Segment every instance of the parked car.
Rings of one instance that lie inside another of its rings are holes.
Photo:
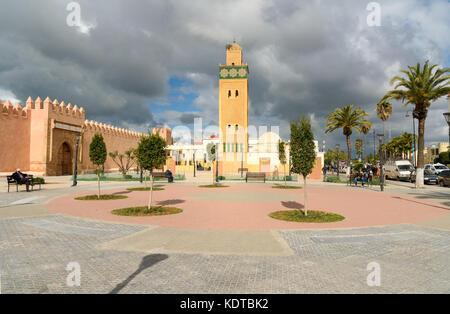
[[[426,164],[424,167],[425,170],[430,170],[437,174],[445,170],[449,170],[449,168],[442,164],[439,163],[435,164]]]
[[[388,179],[392,179],[409,181],[410,179],[411,171],[414,170],[414,169],[409,161],[410,160],[388,160],[384,166],[384,173],[386,178]]]
[[[424,184],[438,184],[438,176],[432,171],[428,169],[426,170],[424,170]],[[410,180],[411,183],[416,181],[416,170],[411,171]]]
[[[450,170],[443,170],[445,171],[441,171],[438,175],[438,182],[441,187],[448,186],[450,186]]]

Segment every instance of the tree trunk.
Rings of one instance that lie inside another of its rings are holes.
[[[426,116],[424,117],[419,118],[418,135],[418,146],[417,163],[416,178],[416,182],[415,187],[418,188],[423,188],[424,186],[424,136],[425,122]]]
[[[346,172],[348,176],[350,173],[351,156],[351,145],[350,136],[348,135],[346,136],[348,152],[347,161],[347,170]]]
[[[212,185],[216,184],[215,183],[215,163],[214,160],[211,168],[212,172]]]
[[[97,174],[98,178],[98,194],[97,195],[99,200],[100,198],[100,173]]]
[[[367,152],[366,149],[367,151],[366,140],[367,134],[364,134],[364,145],[362,158],[363,158],[363,162],[365,162],[364,160],[365,160]]]
[[[148,206],[148,211],[151,211],[152,199],[153,183],[153,176],[151,172],[150,173],[150,188]]]
[[[381,151],[382,152],[382,156],[380,156],[380,160],[382,157],[382,159],[384,163],[386,159],[385,158],[386,155],[385,150],[385,146],[386,130],[386,122],[384,119],[383,124],[383,147]]]
[[[306,217],[308,213],[308,207],[307,190],[307,180],[306,176],[303,176],[304,180],[304,212]]]
[[[284,163],[284,175],[285,187],[287,185],[286,180],[286,166]]]

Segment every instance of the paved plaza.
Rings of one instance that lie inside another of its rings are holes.
[[[76,188],[67,188],[67,182],[45,185],[43,190],[30,193],[0,193],[0,255],[1,293],[305,293],[450,293],[450,225],[448,201],[450,197],[450,189],[430,188],[419,192],[399,185],[391,184],[384,195],[373,190],[315,183],[311,191],[311,206],[320,205],[314,201],[316,195],[343,196],[334,202],[335,207],[327,210],[340,213],[345,200],[351,195],[362,196],[368,200],[368,209],[392,219],[410,207],[411,213],[404,222],[394,221],[380,225],[369,221],[363,227],[360,220],[352,220],[353,209],[346,213],[353,226],[345,219],[342,226],[328,228],[329,224],[313,225],[290,223],[269,225],[264,223],[268,212],[282,208],[294,207],[302,204],[303,191],[270,191],[270,184],[232,184],[228,189],[199,191],[197,185],[185,183],[165,184],[166,190],[154,193],[156,202],[167,202],[185,210],[182,214],[163,217],[152,217],[147,223],[133,219],[116,221],[105,214],[110,208],[102,203],[91,208],[91,202],[86,202],[74,213],[70,200],[75,195],[95,192],[95,183],[82,183]],[[72,287],[67,285],[68,263],[79,263],[81,273],[81,285]],[[238,217],[250,219],[253,214],[254,223],[243,224],[234,219],[235,228],[227,228],[234,222],[231,218],[221,225],[219,221],[226,217],[226,207],[233,216],[247,208],[252,215]],[[367,285],[368,263],[378,262],[381,272],[380,287]],[[129,184],[104,184],[109,193],[125,192]],[[145,199],[146,192],[127,193],[129,201],[138,203]],[[211,203],[217,208],[217,222],[212,218],[210,206],[198,207]],[[395,205],[385,208],[375,208],[384,202],[387,197]],[[200,214],[203,209],[206,217],[202,222]],[[92,216],[85,216],[85,211],[97,213]],[[347,199],[348,207],[352,208],[352,199]],[[249,197],[244,197],[240,191],[244,191]]]

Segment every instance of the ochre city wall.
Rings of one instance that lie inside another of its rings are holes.
[[[97,132],[103,136],[108,154],[105,164],[105,171],[113,171],[118,170],[117,166],[109,155],[110,152],[118,151],[119,153],[123,153],[131,148],[137,148],[140,139],[144,134],[114,127],[92,121],[85,121],[83,128],[84,132],[81,141],[80,158],[79,160],[82,164],[80,173],[92,173],[96,166],[91,163],[89,157],[89,146],[93,137]],[[137,166],[133,165],[133,169]]]
[[[0,172],[12,172],[16,169],[19,168],[24,171],[29,170],[29,157],[30,147],[29,143],[30,127],[30,110],[27,108],[22,108],[19,104],[13,105],[8,101],[4,104],[0,101]]]
[[[82,129],[82,134],[79,142],[78,173],[91,173],[96,168],[89,160],[89,146],[94,134],[99,133],[103,136],[107,149],[108,155],[105,165],[105,171],[117,171],[118,167],[109,156],[110,152],[117,151],[122,154],[131,148],[136,148],[143,134],[91,121],[86,121],[84,109],[56,100],[52,101],[47,97],[43,102],[39,96],[34,102],[29,96],[26,107],[22,108],[19,104],[13,105],[7,100],[4,105],[0,100],[0,172],[11,173],[18,168],[25,172],[30,172],[40,175],[61,175],[64,168],[61,158],[62,147],[69,151],[69,159],[66,166],[72,174],[75,158],[76,136]]]

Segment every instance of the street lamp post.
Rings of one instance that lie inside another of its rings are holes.
[[[411,110],[412,114],[412,162],[414,169],[415,167],[415,125],[413,112]],[[411,111],[407,111],[406,117],[409,117],[409,112]]]
[[[384,138],[384,134],[377,134],[379,141],[379,145],[380,163],[380,188],[383,193],[384,190],[384,173],[383,166],[382,149],[382,142]]]
[[[79,142],[80,136],[78,133],[76,136],[76,141],[75,158],[74,173],[73,178],[73,182],[72,186],[74,187],[77,186],[77,168],[78,158]]]
[[[241,152],[241,179],[243,176],[243,172],[244,170],[243,171],[244,166],[243,161],[244,157],[244,153],[242,149]]]
[[[218,154],[219,144],[216,144],[216,148],[215,150],[216,156],[215,160],[216,158],[216,183],[219,183],[218,174]]]
[[[450,112],[445,113],[443,114],[449,127],[449,152],[450,150]],[[450,106],[449,104],[449,108],[450,110]]]
[[[195,151],[194,149],[193,156],[193,168],[194,168],[193,172],[193,176],[196,177],[196,166],[195,155]]]
[[[336,149],[336,162],[337,176],[339,179],[339,167],[340,161],[339,159],[340,155],[339,157],[340,153],[339,155],[340,149],[340,144],[336,144],[335,151]]]

